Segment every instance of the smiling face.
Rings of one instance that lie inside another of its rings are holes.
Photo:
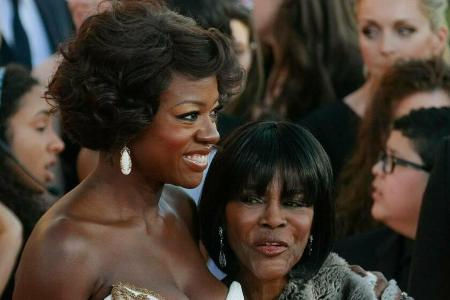
[[[440,28],[433,31],[431,27],[431,23],[421,6],[420,0],[359,0],[357,7],[357,19],[359,35],[359,42],[364,62],[371,76],[378,78],[398,59],[421,58],[428,58],[432,56],[442,54],[446,41],[447,32],[446,28]]]
[[[249,281],[264,281],[285,282],[287,274],[300,259],[305,251],[310,233],[314,212],[312,206],[307,206],[303,192],[299,191],[281,191],[281,185],[279,180],[274,179],[269,186],[265,195],[259,195],[250,189],[245,190],[238,198],[231,201],[226,205],[226,232],[228,239],[228,243],[240,262],[239,280],[248,284]]]
[[[159,183],[168,183],[188,188],[196,187],[201,181],[203,173],[207,166],[207,159],[213,145],[218,142],[219,136],[215,124],[219,107],[219,96],[216,76],[193,81],[175,73],[169,86],[161,95],[159,107],[152,121],[142,134],[131,143],[131,155],[133,162],[133,171],[137,171],[151,181]]]
[[[44,88],[36,84],[32,89],[21,98],[18,110],[9,120],[7,134],[10,146],[12,152],[22,165],[37,179],[43,184],[48,185],[54,180],[54,174],[51,168],[57,161],[57,156],[64,148],[64,144],[55,131],[53,125],[53,119],[50,114],[50,106],[42,97],[44,92]]]
[[[381,162],[377,162],[372,169],[374,176],[372,197],[374,202],[371,211],[372,215],[376,220],[380,221],[399,233],[410,238],[415,238],[422,199],[428,180],[429,175],[424,171],[401,165],[396,165],[392,174],[386,174],[382,172]],[[415,163],[419,165],[423,165],[421,158],[414,149],[409,139],[402,135],[401,131],[393,130],[390,135],[387,142],[387,154]]]

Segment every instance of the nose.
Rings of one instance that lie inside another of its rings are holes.
[[[48,145],[48,150],[52,153],[58,154],[62,152],[64,150],[65,146],[65,144],[56,132],[52,130],[49,144]]]
[[[372,167],[371,171],[374,176],[381,175],[383,172],[382,168],[382,164],[381,160],[378,160]]]
[[[217,144],[220,138],[220,135],[217,129],[216,123],[208,116],[202,124],[198,131],[197,132],[197,139],[199,142],[212,145]]]
[[[380,53],[385,56],[387,56],[392,55],[395,51],[396,46],[395,45],[395,41],[393,37],[388,33],[384,33],[386,34],[383,34],[381,39],[380,40],[380,46],[379,44],[380,49]]]
[[[279,204],[275,203],[271,203],[266,206],[263,214],[261,217],[260,222],[261,226],[266,227],[273,229],[280,227],[284,227],[285,226],[287,222],[282,210],[282,209]]]

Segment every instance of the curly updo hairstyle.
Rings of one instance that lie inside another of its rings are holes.
[[[219,92],[222,100],[226,100],[229,96],[238,91],[243,74],[227,38],[216,30],[206,30],[199,27],[192,19],[184,17],[170,10],[157,1],[129,0],[127,1],[112,1],[107,10],[90,17],[84,22],[76,36],[61,48],[63,59],[50,83],[46,95],[47,99],[54,100],[56,108],[61,112],[63,127],[69,136],[84,147],[110,153],[122,147],[145,128],[151,121],[158,108],[160,93],[169,87],[173,73],[177,73],[194,80],[213,76],[217,77]]]

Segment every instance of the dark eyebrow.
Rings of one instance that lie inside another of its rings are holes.
[[[175,107],[178,106],[186,104],[194,104],[200,106],[205,106],[205,102],[197,100],[182,100],[182,101],[176,104]],[[220,103],[221,96],[219,94],[219,97],[215,100],[214,104],[215,104],[219,102]]]

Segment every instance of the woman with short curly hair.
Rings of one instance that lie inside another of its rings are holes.
[[[88,18],[81,27],[77,36],[61,51],[64,58],[49,86],[47,97],[54,100],[61,115],[64,128],[70,136],[84,147],[100,151],[97,167],[82,183],[64,197],[44,215],[27,244],[19,266],[14,299],[120,299],[137,297],[141,299],[226,299],[227,289],[209,273],[198,248],[195,220],[195,206],[173,185],[163,189],[164,183],[190,188],[198,185],[207,166],[207,157],[219,137],[215,124],[217,113],[221,105],[240,85],[242,73],[228,41],[219,31],[201,29],[191,19],[180,16],[154,1],[113,1],[112,7]],[[47,274],[54,274],[50,281]]]

